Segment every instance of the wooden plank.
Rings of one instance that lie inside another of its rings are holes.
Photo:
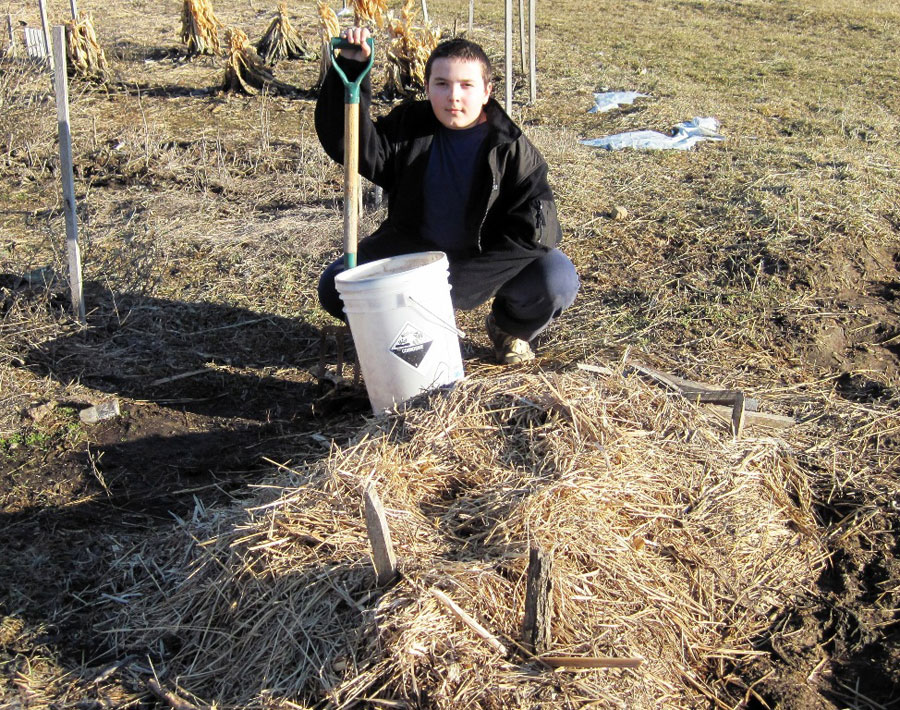
[[[643,663],[643,659],[636,657],[585,657],[563,656],[542,656],[537,659],[553,668],[637,668]]]
[[[553,612],[552,587],[552,556],[536,548],[531,548],[527,575],[523,632],[523,642],[526,648],[537,654],[543,653],[551,647],[551,628]]]
[[[378,586],[384,586],[391,582],[397,575],[396,559],[383,506],[373,484],[369,483],[364,492],[365,516],[368,534],[372,551],[373,561],[376,571]]]
[[[66,246],[72,307],[80,324],[86,324],[82,279],[81,259],[78,241],[78,232],[74,182],[71,137],[69,121],[68,92],[66,69],[66,51],[65,26],[59,25],[54,27],[53,52],[55,56],[54,83],[56,97],[58,121],[59,148],[66,231]]]
[[[744,397],[743,393],[736,390],[726,390],[703,383],[697,382],[657,370],[632,360],[627,360],[627,367],[646,376],[689,399],[697,403],[712,404],[734,405],[738,395],[744,398],[744,409],[751,411],[758,411],[758,404],[756,400]]]
[[[492,634],[472,617],[468,614],[443,592],[436,588],[432,588],[432,594],[461,621],[492,647],[500,653],[506,655],[506,647]]]
[[[783,429],[794,425],[798,422],[794,418],[787,416],[768,413],[749,411],[744,409],[744,420],[742,428],[753,426],[774,429]],[[731,426],[734,415],[734,406],[726,406],[709,404],[705,407]]]
[[[735,438],[739,438],[741,434],[745,421],[745,402],[743,393],[738,392],[733,405],[732,412],[732,419],[731,423],[732,427],[732,432]]]

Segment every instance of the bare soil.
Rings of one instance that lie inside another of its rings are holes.
[[[240,97],[218,92],[222,61],[214,57],[187,58],[175,38],[180,6],[152,12],[142,3],[87,3],[118,77],[109,85],[73,84],[77,190],[84,227],[88,328],[76,326],[63,281],[37,284],[24,278],[40,266],[64,274],[54,108],[39,75],[3,58],[4,72],[22,71],[0,138],[0,407],[0,698],[4,707],[161,707],[144,683],[92,633],[96,607],[88,593],[107,572],[109,552],[197,510],[239,498],[276,465],[314,461],[351,438],[370,409],[364,391],[350,379],[351,363],[336,373],[337,343],[320,337],[327,318],[315,309],[315,273],[339,252],[341,176],[318,149],[311,127],[316,64],[283,64],[278,75],[299,87],[293,96]],[[802,383],[828,382],[833,397],[872,408],[874,421],[895,417],[900,399],[900,213],[887,185],[900,170],[896,159],[877,153],[878,165],[853,162],[871,141],[879,151],[897,136],[871,137],[896,124],[898,106],[879,94],[887,121],[867,128],[858,115],[844,125],[845,165],[808,157],[832,136],[826,96],[821,106],[789,104],[776,90],[759,108],[759,136],[779,136],[784,154],[722,198],[721,172],[766,159],[752,143],[738,144],[727,157],[711,148],[685,167],[666,155],[637,166],[620,156],[569,158],[562,142],[587,129],[582,115],[561,123],[553,97],[578,86],[579,101],[598,86],[572,74],[573,56],[548,54],[559,78],[538,106],[517,109],[554,166],[569,251],[583,276],[583,291],[568,323],[563,320],[539,341],[541,367],[566,369],[589,354],[616,360],[629,345],[652,352],[683,375],[775,394],[783,412],[814,418],[819,402],[802,394]],[[732,693],[715,707],[818,709],[895,707],[900,700],[900,496],[896,481],[900,433],[895,426],[872,433],[886,468],[854,460],[848,481],[815,491],[819,524],[830,532],[831,561],[813,590],[772,616],[771,630],[755,647],[766,654],[712,668]],[[785,22],[813,35],[828,26],[842,43],[858,22],[888,46],[894,33],[876,17],[818,8],[819,26],[806,18],[799,3],[756,3],[699,3],[712,12],[742,12],[750,25]],[[852,189],[827,210],[788,178],[779,178],[780,160],[794,160],[816,191],[839,180],[887,197],[875,206],[855,203]],[[461,315],[461,326],[475,335],[464,345],[467,372],[490,377],[481,311]],[[664,68],[644,56],[652,77],[623,57],[606,76],[647,82],[664,93]],[[221,2],[228,20],[261,34],[272,9]],[[123,414],[91,426],[80,422],[80,409],[116,398]],[[563,53],[568,38],[556,16],[541,28]],[[609,217],[607,202],[626,202],[633,217],[620,224]],[[804,71],[789,56],[770,78],[796,77]],[[465,13],[446,2],[433,9],[448,25]],[[817,212],[778,232],[779,221],[808,207]],[[36,24],[34,10],[13,2],[14,17]],[[476,35],[496,52],[499,25]],[[822,187],[812,177],[825,169],[845,173]],[[305,7],[307,36],[316,32],[312,11]],[[622,3],[622,11],[646,12],[645,3]],[[632,113],[625,111],[605,126],[611,132]],[[319,372],[322,341],[329,372]],[[616,46],[611,27],[603,45]],[[610,198],[597,198],[598,181]],[[380,217],[370,210],[365,228]]]

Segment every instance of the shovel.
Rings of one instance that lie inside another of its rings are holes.
[[[371,68],[374,60],[374,39],[369,37],[367,41],[370,51],[368,63],[355,81],[351,82],[337,62],[333,60],[333,66],[342,80],[345,88],[344,139],[345,143],[344,156],[344,264],[347,269],[355,268],[357,259],[357,235],[358,231],[360,184],[358,171],[359,149],[359,116],[360,86],[362,81]],[[330,47],[333,55],[335,50],[355,48],[359,45],[352,44],[341,38],[337,37],[331,39]]]

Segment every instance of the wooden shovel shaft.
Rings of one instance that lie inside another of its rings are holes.
[[[345,103],[345,123],[344,128],[345,144],[344,167],[344,251],[345,267],[350,268],[356,267],[358,223],[359,219],[359,197],[360,183],[358,170],[359,154],[359,103]]]

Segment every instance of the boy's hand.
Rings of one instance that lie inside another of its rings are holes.
[[[344,49],[340,50],[340,54],[348,59],[358,61],[367,61],[370,54],[370,49],[366,40],[371,36],[369,29],[364,27],[353,27],[341,31],[341,38],[352,44],[360,46],[356,49]]]

